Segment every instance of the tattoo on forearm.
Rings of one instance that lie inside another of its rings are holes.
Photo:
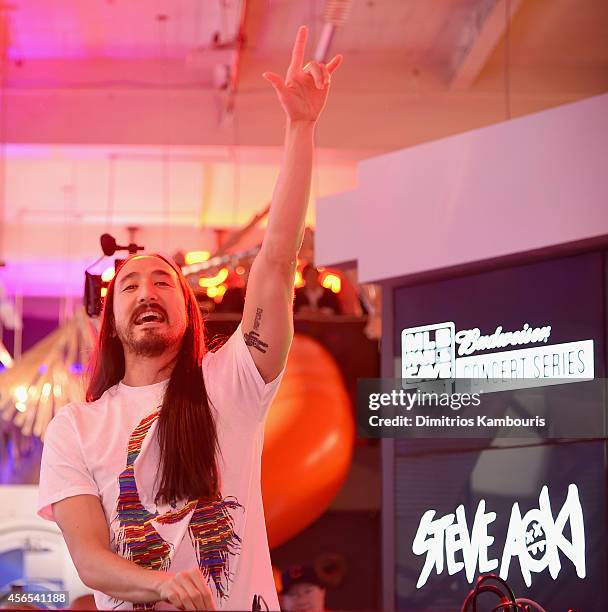
[[[262,341],[258,332],[260,326],[263,309],[258,307],[255,314],[253,326],[253,330],[245,334],[244,335],[246,345],[251,346],[265,354],[268,347],[268,344]]]
[[[261,340],[258,333],[254,331],[250,331],[244,335],[246,345],[251,346],[257,349],[263,353],[265,353],[269,345]]]
[[[256,310],[253,327],[254,331],[257,331],[259,328],[261,320],[263,309],[258,307]]]

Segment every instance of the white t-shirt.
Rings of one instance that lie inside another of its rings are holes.
[[[53,521],[51,504],[78,494],[92,494],[100,498],[109,527],[112,551],[145,567],[175,572],[199,566],[206,576],[218,610],[250,610],[254,594],[261,594],[271,610],[279,610],[269,553],[261,493],[261,460],[265,416],[283,375],[265,384],[245,343],[240,327],[217,352],[205,354],[202,366],[207,393],[214,410],[221,454],[219,458],[221,501],[180,503],[174,508],[155,504],[159,450],[156,434],[158,411],[167,382],[132,388],[120,383],[109,389],[94,403],[70,403],[59,411],[46,430],[41,464],[38,515]],[[175,610],[169,603],[141,604],[117,600],[101,592],[94,592],[97,609]]]

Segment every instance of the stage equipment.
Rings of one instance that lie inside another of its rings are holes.
[[[491,593],[497,596],[500,600],[498,605],[489,608],[492,612],[500,610],[503,612],[547,612],[540,605],[531,599],[523,598],[516,598],[513,591],[505,581],[495,574],[488,574],[479,577],[474,588],[470,591],[465,600],[462,607],[461,612],[481,612],[478,607],[477,599],[482,593],[487,592]],[[488,583],[497,583],[497,585]]]
[[[125,246],[118,245],[115,238],[111,234],[104,233],[100,238],[100,242],[103,253],[103,255],[99,258],[85,270],[84,304],[87,315],[92,318],[97,318],[100,314],[102,309],[104,292],[103,289],[107,289],[109,282],[103,280],[102,275],[89,272],[89,270],[106,256],[112,257],[118,251],[128,251],[129,255],[135,254],[139,251],[143,251],[145,247],[132,242]],[[116,271],[124,259],[115,259],[115,269]]]

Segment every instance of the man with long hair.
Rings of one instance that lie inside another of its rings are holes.
[[[263,75],[274,88],[287,117],[284,159],[274,193],[265,238],[251,269],[241,325],[218,351],[206,352],[203,324],[197,303],[178,266],[160,255],[137,255],[125,261],[108,287],[97,346],[93,356],[85,403],[71,403],[58,412],[47,428],[42,459],[38,514],[58,523],[82,581],[94,590],[98,609],[249,610],[254,605],[279,610],[270,560],[261,495],[260,470],[265,415],[278,387],[293,335],[292,306],[296,258],[302,238],[310,185],[315,124],[326,102],[331,75],[342,61],[339,55],[326,64],[313,62],[303,65],[307,28],[298,30],[286,79],[268,72]]]

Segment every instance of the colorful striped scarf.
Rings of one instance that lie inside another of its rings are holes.
[[[227,597],[231,578],[229,563],[230,555],[240,554],[241,539],[234,531],[234,521],[229,511],[243,508],[236,498],[199,499],[190,501],[180,509],[160,515],[156,512],[148,512],[141,502],[135,478],[135,462],[140,453],[143,442],[151,426],[159,417],[158,410],[141,421],[129,438],[126,467],[119,477],[119,493],[116,509],[116,517],[118,521],[117,540],[118,554],[146,569],[165,571],[169,569],[173,555],[173,545],[162,538],[153,525],[153,520],[163,525],[179,522],[192,511],[188,529],[195,552],[197,564],[207,581],[212,583],[219,600]],[[154,610],[156,602],[137,602],[133,604],[133,610]]]

